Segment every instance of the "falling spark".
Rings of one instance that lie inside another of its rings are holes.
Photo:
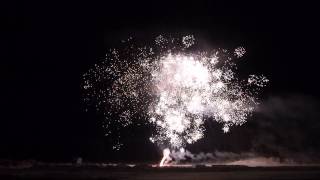
[[[246,82],[239,80],[234,72],[235,63],[226,49],[209,51],[205,52],[201,50],[189,52],[189,48],[195,46],[195,39],[192,35],[181,38],[166,38],[160,34],[155,40],[155,45],[141,47],[135,46],[133,38],[123,41],[125,47],[111,50],[106,55],[106,59],[95,66],[83,75],[83,82],[84,100],[86,104],[93,107],[103,113],[105,120],[102,125],[106,130],[106,135],[120,138],[119,129],[141,123],[156,128],[149,140],[153,143],[169,147],[163,150],[163,157],[160,166],[171,160],[169,148],[180,149],[203,138],[205,132],[204,121],[213,120],[223,124],[223,132],[227,134],[232,126],[244,124],[258,103],[256,96],[256,92],[266,85],[269,80],[262,75],[250,75]],[[240,58],[245,54],[246,50],[241,46],[234,50],[235,57]],[[118,140],[113,149],[118,150],[122,145]],[[112,127],[117,127],[115,131]]]

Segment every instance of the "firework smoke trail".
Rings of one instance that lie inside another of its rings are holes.
[[[125,40],[123,48],[113,49],[107,54],[106,59],[83,75],[84,100],[87,104],[92,105],[104,114],[105,120],[103,125],[106,130],[106,136],[120,136],[116,133],[119,128],[141,123],[155,127],[155,131],[150,141],[159,145],[175,149],[180,149],[201,139],[205,133],[204,121],[211,119],[223,124],[223,129],[225,133],[229,132],[231,126],[244,124],[248,116],[254,109],[258,102],[256,97],[257,93],[269,80],[262,75],[250,75],[247,80],[238,80],[233,71],[236,67],[233,57],[240,58],[245,54],[246,50],[242,47],[237,47],[231,55],[226,49],[207,51],[190,51],[189,49],[194,46],[195,38],[191,35],[181,38],[165,38],[161,36],[156,37],[155,45],[141,47],[135,46],[132,39]],[[170,159],[170,150],[166,148],[163,152],[164,156],[160,164],[161,166]],[[119,149],[122,144],[118,140],[113,149]],[[117,128],[112,129],[111,124]]]

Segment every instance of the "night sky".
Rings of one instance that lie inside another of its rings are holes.
[[[1,41],[0,70],[1,82],[0,159],[33,159],[51,161],[69,161],[82,156],[85,160],[96,161],[112,160],[117,161],[157,161],[161,156],[160,150],[148,141],[149,130],[143,127],[125,132],[124,148],[118,152],[112,151],[110,140],[104,137],[99,115],[93,111],[86,113],[81,100],[81,77],[87,70],[104,57],[108,49],[114,47],[121,40],[131,36],[143,39],[153,38],[160,34],[192,35],[212,47],[234,48],[240,45],[246,47],[247,51],[244,61],[238,65],[243,72],[262,73],[270,79],[270,84],[261,94],[262,104],[260,109],[251,117],[245,126],[234,128],[228,136],[221,132],[221,125],[209,122],[206,137],[190,148],[196,152],[204,151],[208,152],[216,150],[237,152],[254,151],[264,154],[285,157],[295,153],[319,155],[320,150],[319,79],[319,20],[316,6],[311,4],[273,3],[253,3],[237,1],[237,3],[199,2],[141,1],[137,2],[91,3],[23,2],[16,1],[4,4],[0,33]]]

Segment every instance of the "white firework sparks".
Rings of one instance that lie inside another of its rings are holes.
[[[257,103],[254,97],[244,91],[244,90],[236,80],[232,71],[226,67],[218,68],[212,60],[217,58],[209,56],[203,56],[194,54],[186,55],[172,55],[170,54],[160,58],[158,67],[153,73],[153,83],[155,87],[155,94],[159,97],[154,107],[150,109],[149,114],[151,115],[150,122],[154,123],[157,118],[156,124],[158,128],[158,132],[152,139],[159,142],[168,141],[170,146],[177,148],[183,147],[187,144],[192,144],[203,137],[205,117],[213,117],[215,120],[224,124],[223,130],[225,133],[229,131],[230,126],[244,124],[247,117]]]
[[[254,109],[257,104],[257,99],[254,95],[258,89],[266,85],[268,79],[261,75],[250,75],[246,83],[237,79],[233,69],[235,64],[225,49],[221,50],[213,50],[209,52],[191,52],[187,49],[194,45],[194,36],[186,36],[179,40],[173,38],[169,39],[162,36],[158,36],[154,45],[147,47],[136,47],[132,44],[125,45],[123,49],[111,50],[107,55],[106,60],[97,65],[85,74],[83,83],[84,99],[87,104],[92,105],[103,113],[106,119],[102,125],[107,131],[106,135],[118,136],[119,128],[141,123],[157,127],[153,135],[149,138],[151,142],[164,145],[171,148],[180,149],[203,138],[205,129],[204,124],[205,120],[213,120],[223,124],[223,132],[228,133],[233,125],[241,125],[246,122],[247,117]],[[238,58],[244,56],[245,50],[242,46],[233,51]],[[168,149],[162,163],[169,159],[170,150]],[[120,149],[119,145],[114,149]],[[112,132],[112,127],[116,127]],[[131,37],[128,42],[132,41]]]
[[[195,39],[193,35],[190,35],[182,37],[182,42],[186,49],[187,48],[188,48],[192,46],[193,44],[194,46]]]
[[[234,51],[234,55],[239,58],[243,56],[246,52],[245,48],[243,47],[237,47]]]

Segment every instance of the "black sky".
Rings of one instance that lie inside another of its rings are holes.
[[[230,3],[209,1],[205,2],[169,1],[123,1],[98,3],[78,2],[19,2],[15,1],[4,4],[1,26],[1,91],[0,158],[9,159],[33,158],[43,160],[68,160],[80,156],[90,159],[150,160],[158,158],[158,151],[145,140],[145,132],[136,133],[136,138],[127,139],[128,148],[113,155],[112,159],[108,154],[111,150],[108,141],[104,139],[98,116],[92,113],[84,113],[81,102],[81,75],[100,59],[104,57],[106,50],[130,35],[139,38],[149,38],[161,34],[193,34],[212,46],[231,48],[241,45],[248,49],[246,60],[239,67],[246,71],[263,73],[271,79],[270,86],[265,90],[263,97],[266,101],[269,97],[297,95],[310,97],[317,104],[319,100],[319,53],[319,19],[316,6],[311,4],[268,2],[269,3],[239,1]],[[301,132],[307,133],[310,126],[302,127]],[[317,134],[307,137],[318,139]],[[319,148],[317,143],[309,146]],[[242,143],[236,149],[244,148]],[[318,108],[313,108],[313,114]],[[216,144],[223,143],[215,141]]]

